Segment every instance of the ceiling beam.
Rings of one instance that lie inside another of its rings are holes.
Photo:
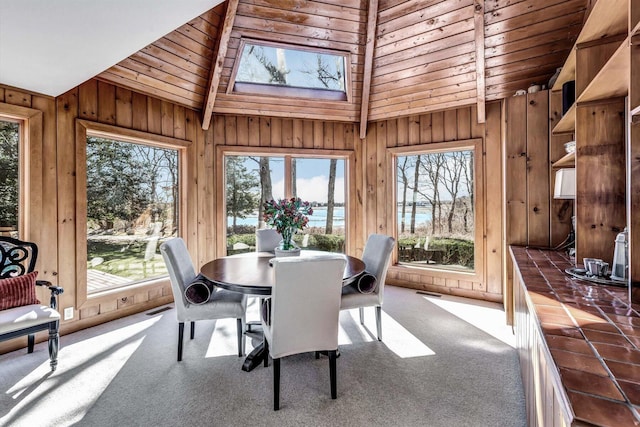
[[[207,130],[210,125],[218,87],[222,73],[224,61],[226,54],[238,6],[239,0],[229,0],[221,33],[218,42],[217,56],[212,63],[212,67],[209,79],[209,84],[203,111],[202,124],[202,129]]]
[[[485,75],[485,37],[484,14],[484,0],[475,0],[474,5],[474,27],[475,31],[476,75],[477,105],[477,123],[485,123],[485,104],[486,98]]]
[[[372,67],[375,45],[375,40],[377,23],[378,7],[378,0],[371,0],[369,3],[367,25],[367,38],[365,51],[363,83],[362,90],[360,114],[360,138],[364,139],[366,136],[368,116],[370,90],[372,77]]]

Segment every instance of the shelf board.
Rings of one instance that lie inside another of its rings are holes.
[[[558,122],[552,131],[553,135],[573,133],[575,129],[576,107],[576,104],[574,103]]]
[[[570,168],[575,167],[575,152],[570,152],[572,153],[568,153],[560,159],[552,164],[553,169],[554,168]]]
[[[561,91],[562,89],[562,85],[568,81],[575,80],[576,60],[576,50],[574,46],[565,62],[559,75],[551,90],[554,92]]]
[[[624,33],[628,34],[628,0],[598,0],[594,5],[576,41],[576,45],[590,41],[597,40],[608,36],[612,36]]]
[[[626,96],[628,91],[629,81],[630,57],[630,49],[629,38],[626,38],[618,49],[614,53],[583,91],[575,102],[585,102],[622,96]]]

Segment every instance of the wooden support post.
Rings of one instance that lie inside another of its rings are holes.
[[[202,124],[202,129],[207,130],[210,124],[218,88],[223,68],[224,61],[226,54],[235,17],[239,0],[229,0],[222,30],[219,38],[216,58],[212,63],[212,67],[209,80],[209,84],[203,111]]]
[[[474,11],[475,46],[476,48],[476,79],[477,101],[477,123],[485,123],[485,102],[486,98],[485,87],[485,55],[484,10],[484,0],[475,0]]]
[[[366,135],[368,117],[369,99],[372,75],[372,65],[375,46],[375,41],[377,21],[378,0],[370,0],[369,5],[367,27],[367,39],[365,51],[364,74],[363,79],[360,118],[360,138],[364,139]]]

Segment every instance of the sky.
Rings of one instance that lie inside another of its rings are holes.
[[[329,169],[330,159],[301,159],[296,159],[297,165],[297,190],[298,196],[307,201],[327,201]],[[272,173],[272,189],[274,198],[284,198],[284,159],[276,157],[271,157],[270,166]],[[344,178],[344,160],[338,160],[336,170],[335,203],[344,203],[344,187],[345,183]],[[245,164],[249,170],[256,170],[256,163],[252,160],[247,160]]]

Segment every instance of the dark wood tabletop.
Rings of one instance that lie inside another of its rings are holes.
[[[251,295],[270,295],[274,279],[273,270],[269,262],[275,255],[270,252],[252,252],[218,258],[205,264],[201,269],[202,274],[221,288]],[[366,269],[363,261],[355,257],[344,255],[347,261],[347,265],[343,276],[344,284],[352,283]],[[327,252],[304,250],[300,256],[316,256]]]

